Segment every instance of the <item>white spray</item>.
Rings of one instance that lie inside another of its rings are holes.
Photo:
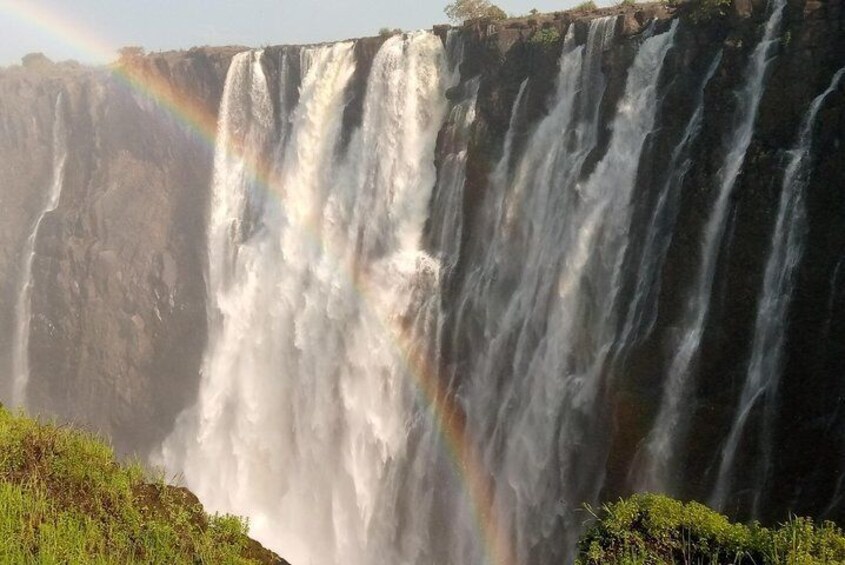
[[[396,343],[395,328],[416,312],[437,276],[438,264],[422,250],[422,236],[435,179],[434,154],[437,136],[446,114],[447,69],[442,44],[435,36],[423,33],[389,38],[374,60],[359,130],[352,137],[346,155],[338,155],[347,88],[356,68],[351,43],[304,49],[299,103],[292,114],[289,134],[273,178],[272,194],[257,211],[249,194],[265,188],[249,177],[251,155],[266,151],[272,116],[259,52],[238,55],[228,75],[220,117],[209,242],[210,339],[197,406],[183,414],[160,454],[168,469],[183,472],[188,485],[212,508],[248,515],[254,536],[297,564],[420,562],[424,533],[410,531],[404,543],[395,543],[401,524],[411,510],[402,503],[401,473],[407,458],[409,426],[419,409],[418,394]],[[243,147],[237,156],[227,152],[233,146]]]

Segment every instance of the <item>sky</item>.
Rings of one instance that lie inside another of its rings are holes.
[[[95,54],[89,49],[80,49],[78,40],[67,41],[67,35],[51,31],[29,19],[21,18],[14,6],[24,4],[48,12],[68,26],[99,43],[115,49],[128,45],[144,46],[148,51],[179,49],[205,45],[243,45],[253,47],[267,45],[312,43],[375,35],[383,27],[413,30],[447,22],[443,10],[449,0],[0,0],[0,65],[16,64],[24,54],[41,51],[55,61],[73,59],[87,63],[104,63],[109,56],[101,51]],[[510,14],[524,14],[534,8],[544,12],[568,9],[581,0],[499,0],[496,4]]]

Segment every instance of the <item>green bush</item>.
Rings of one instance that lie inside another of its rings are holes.
[[[69,428],[42,424],[19,415],[14,416],[0,406],[0,563],[93,563],[108,564],[149,563],[187,564],[202,563],[271,563],[276,558],[247,537],[247,524],[237,517],[206,514],[195,497],[186,490],[166,485],[161,477],[149,481],[139,464],[119,465],[111,448],[93,436]]]
[[[579,542],[578,565],[667,565],[693,563],[699,565],[829,565],[845,563],[845,533],[830,521],[818,526],[810,520],[794,518],[774,531],[756,524],[748,526],[729,522],[727,518],[696,502],[682,503],[663,496],[644,494],[604,506],[600,513],[593,513],[598,519]]]
[[[592,0],[588,0],[581,3],[572,8],[572,11],[590,11],[598,9],[597,4]]]
[[[534,33],[531,39],[532,43],[546,46],[555,44],[559,42],[561,38],[559,31],[555,28],[543,28]]]

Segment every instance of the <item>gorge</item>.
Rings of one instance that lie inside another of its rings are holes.
[[[702,19],[693,4],[635,4],[467,24],[321,45],[203,48],[128,57],[105,69],[42,60],[0,70],[0,376],[0,401],[104,432],[125,455],[133,453],[181,478],[209,510],[247,515],[253,537],[295,565],[341,563],[475,564],[570,562],[588,516],[582,508],[640,491],[706,501],[735,519],[776,523],[793,513],[845,522],[845,16],[840,0],[734,0],[722,14]]]

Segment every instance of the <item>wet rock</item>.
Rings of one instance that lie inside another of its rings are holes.
[[[739,21],[750,18],[752,16],[754,8],[752,0],[733,0],[731,7],[731,15],[733,19]]]

